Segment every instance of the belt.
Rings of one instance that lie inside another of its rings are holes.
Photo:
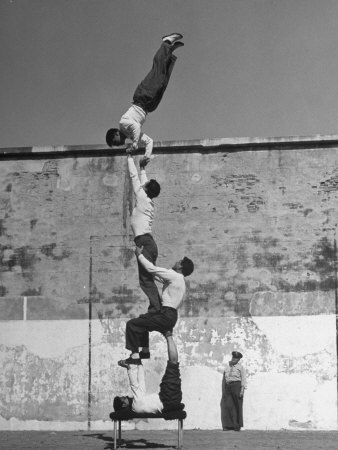
[[[166,306],[161,306],[161,309],[166,309],[171,310],[177,312],[177,309],[172,307]]]
[[[152,238],[153,239],[154,239],[151,233],[146,233],[139,235],[135,236],[134,240],[143,236],[148,236]]]
[[[142,109],[146,115],[148,114],[143,105],[139,102],[133,102],[132,104]]]
[[[228,381],[230,382],[226,382],[226,384],[240,383],[242,381]]]

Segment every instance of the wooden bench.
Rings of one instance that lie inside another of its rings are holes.
[[[152,414],[146,413],[135,413],[129,410],[125,411],[121,410],[119,411],[110,413],[110,417],[113,422],[114,420],[114,449],[117,449],[117,423],[118,425],[118,438],[121,442],[121,421],[128,421],[136,419],[155,419],[174,420],[178,420],[178,444],[177,448],[182,450],[183,442],[183,421],[187,415],[185,411],[183,410]]]

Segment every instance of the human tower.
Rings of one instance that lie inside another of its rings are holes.
[[[131,319],[126,323],[125,338],[125,348],[130,351],[130,356],[117,362],[119,366],[127,369],[131,390],[134,397],[118,396],[114,398],[114,410],[128,408],[135,412],[154,413],[183,409],[180,372],[177,348],[173,336],[173,330],[177,321],[177,311],[183,301],[186,290],[185,278],[193,272],[194,264],[189,258],[184,257],[176,262],[171,269],[156,266],[158,248],[152,234],[152,227],[154,216],[154,199],[159,196],[161,188],[155,179],[147,180],[146,167],[152,159],[153,140],[141,130],[148,114],[157,108],[167,87],[177,57],[172,53],[178,48],[184,46],[182,33],[173,33],[163,37],[161,45],[154,57],[152,68],[135,90],[131,106],[120,119],[119,127],[108,130],[106,140],[109,147],[124,145],[127,138],[131,140],[131,144],[127,146],[127,162],[135,199],[135,205],[131,215],[131,226],[134,234],[135,250],[138,267],[140,287],[149,299],[148,311],[136,318]],[[163,335],[167,343],[168,359],[166,369],[161,381],[159,394],[146,394],[143,360],[150,359],[149,332],[157,331]],[[145,146],[145,153],[139,164],[141,173],[138,173],[133,156],[139,146]],[[154,279],[162,284],[162,291],[160,294]]]

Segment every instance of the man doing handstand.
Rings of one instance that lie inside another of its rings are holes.
[[[162,38],[163,43],[153,58],[153,64],[150,71],[144,79],[137,87],[134,93],[133,98],[132,105],[120,119],[119,129],[115,128],[109,129],[106,135],[106,142],[109,147],[124,145],[126,138],[130,138],[132,142],[131,149],[136,150],[140,144],[145,146],[145,160],[148,162],[152,154],[153,146],[153,140],[140,130],[146,119],[147,114],[153,112],[158,106],[166,89],[177,57],[172,53],[175,49],[184,45],[180,40],[184,37],[178,33],[173,33]]]
[[[123,396],[115,396],[113,405],[115,411],[123,409],[129,409],[137,413],[155,413],[181,410],[185,407],[181,402],[182,398],[181,383],[177,349],[174,341],[172,335],[166,336],[168,353],[168,359],[166,369],[161,381],[159,393],[147,394],[146,389],[144,368],[141,361],[137,364],[128,364],[123,361],[118,362],[120,366],[126,368],[133,397]]]

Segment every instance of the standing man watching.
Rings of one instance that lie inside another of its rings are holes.
[[[238,431],[243,427],[243,403],[244,391],[246,388],[246,371],[240,361],[243,356],[239,351],[232,351],[232,358],[229,362],[224,371],[222,385],[221,415],[223,431],[231,430]]]

